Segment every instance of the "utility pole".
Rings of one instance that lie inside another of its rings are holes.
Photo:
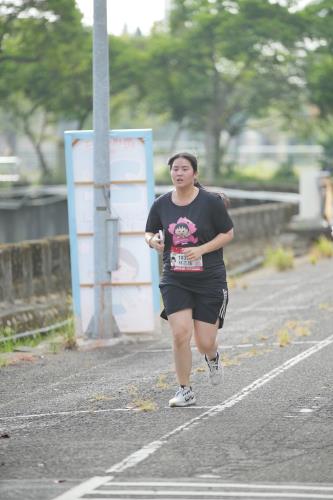
[[[94,0],[93,47],[93,122],[94,138],[93,142],[94,186],[94,308],[94,325],[93,338],[109,338],[113,336],[112,295],[111,282],[111,267],[109,263],[111,249],[108,244],[107,223],[111,216],[110,177],[109,126],[109,59],[107,25],[107,0]]]

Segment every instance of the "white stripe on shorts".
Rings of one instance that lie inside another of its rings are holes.
[[[228,295],[228,291],[225,289],[223,289],[223,302],[219,312],[218,317],[222,319],[223,321],[226,311],[227,301]]]

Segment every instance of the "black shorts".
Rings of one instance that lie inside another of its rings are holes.
[[[194,292],[187,289],[171,285],[164,285],[160,287],[164,305],[164,309],[161,314],[161,317],[165,319],[171,314],[186,309],[192,309],[192,315],[193,319],[212,324],[215,324],[219,319],[218,327],[219,329],[223,327],[228,301],[228,290],[225,288],[211,294]]]

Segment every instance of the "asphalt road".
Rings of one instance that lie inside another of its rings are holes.
[[[333,260],[319,261],[314,267],[303,258],[292,271],[281,273],[264,269],[238,279],[230,291],[230,302],[224,329],[219,338],[225,369],[224,384],[218,387],[210,387],[202,356],[193,348],[193,387],[197,396],[197,406],[188,408],[168,408],[167,403],[175,389],[170,336],[166,328],[161,336],[137,343],[131,343],[85,352],[64,352],[1,369],[0,379],[0,496],[1,500],[73,500],[86,498],[179,499],[233,498],[262,499],[333,499],[333,405],[332,401],[333,355]]]

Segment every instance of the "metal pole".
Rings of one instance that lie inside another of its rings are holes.
[[[94,303],[94,327],[93,338],[109,338],[113,336],[111,275],[111,270],[108,265],[107,254],[108,250],[106,230],[106,221],[110,216],[110,178],[109,155],[109,65],[106,0],[94,0],[93,49],[93,106],[94,152],[93,156],[94,168]]]

